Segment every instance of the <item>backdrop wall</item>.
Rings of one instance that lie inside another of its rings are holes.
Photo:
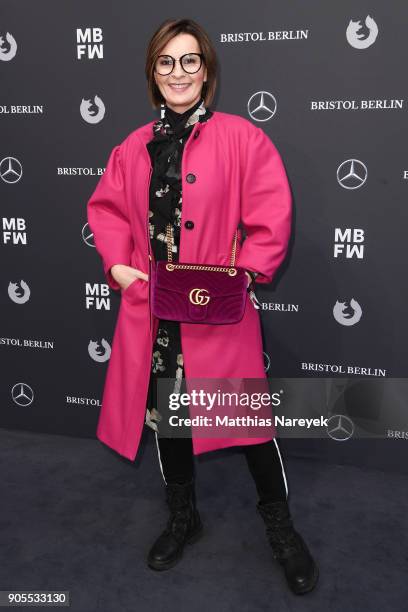
[[[369,410],[379,401],[384,412],[393,404],[405,416],[407,353],[407,202],[408,159],[406,151],[407,81],[405,77],[407,4],[402,2],[383,3],[377,0],[339,3],[290,1],[192,4],[175,0],[170,11],[167,2],[96,1],[55,3],[50,0],[17,3],[3,0],[0,30],[0,107],[1,325],[0,354],[2,359],[0,427],[94,437],[120,296],[107,287],[86,218],[86,204],[113,148],[131,131],[159,115],[148,103],[144,73],[146,45],[152,33],[165,18],[192,17],[206,28],[216,47],[220,63],[219,84],[213,109],[242,115],[264,129],[277,147],[287,170],[294,198],[294,228],[288,256],[273,284],[257,288],[264,336],[265,365],[271,378],[314,376],[376,379],[378,394],[368,384],[359,397]],[[399,426],[372,440],[282,440],[289,453],[405,471],[408,428]],[[381,394],[381,381],[387,379],[387,393]]]

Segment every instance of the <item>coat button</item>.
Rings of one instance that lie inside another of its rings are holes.
[[[190,220],[187,220],[184,225],[188,229],[192,229],[194,226],[194,222]]]
[[[186,179],[188,183],[194,183],[196,181],[196,177],[193,173],[189,173],[188,175],[187,173]]]
[[[201,131],[197,130],[194,135],[194,139],[195,139],[199,136],[200,132]]]

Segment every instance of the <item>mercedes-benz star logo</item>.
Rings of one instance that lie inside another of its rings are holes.
[[[334,415],[328,419],[327,430],[328,435],[333,439],[337,441],[344,441],[352,437],[354,430],[354,425],[350,418],[344,415]]]
[[[263,350],[264,362],[264,368],[266,372],[269,370],[271,363],[270,357],[269,354],[264,351]]]
[[[266,121],[272,118],[276,112],[277,106],[276,98],[270,93],[266,91],[258,91],[251,96],[248,102],[248,112],[251,118],[258,122]]]
[[[31,387],[25,383],[17,383],[12,387],[11,394],[12,398],[15,403],[20,406],[29,406],[33,401],[34,397],[34,393]]]
[[[349,159],[340,164],[337,170],[337,180],[342,187],[346,189],[356,189],[362,186],[366,182],[368,171],[364,163],[357,159]]]
[[[0,176],[4,182],[9,183],[14,183],[18,182],[21,178],[23,172],[21,162],[20,164],[19,160],[13,157],[4,157],[0,162]]]
[[[95,247],[94,240],[94,235],[89,225],[89,223],[85,223],[85,224],[82,229],[82,236],[83,240],[87,245],[91,247]]]

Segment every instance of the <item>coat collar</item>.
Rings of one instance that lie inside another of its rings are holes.
[[[152,136],[152,128],[157,119],[154,119],[137,130],[138,135],[140,139],[144,145],[151,140]],[[194,137],[194,133],[199,129],[200,131],[204,129],[209,124],[213,121],[215,121],[218,116],[218,111],[212,111],[213,115],[205,122],[201,122],[197,121],[194,125],[191,133],[187,143]]]

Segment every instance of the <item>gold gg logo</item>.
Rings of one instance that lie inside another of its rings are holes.
[[[195,288],[191,290],[189,294],[189,298],[190,302],[196,305],[205,305],[209,302],[210,298],[210,296],[208,295],[204,295],[203,291],[204,292],[208,294],[208,290],[204,289]]]

